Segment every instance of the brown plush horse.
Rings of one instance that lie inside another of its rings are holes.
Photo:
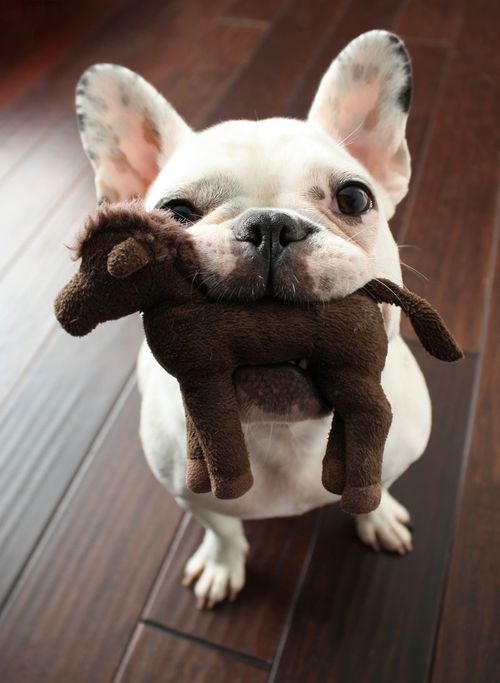
[[[99,323],[142,310],[147,341],[158,362],[179,381],[186,409],[188,450],[187,485],[193,492],[212,492],[221,499],[241,496],[251,487],[253,480],[241,427],[232,376],[237,366],[278,363],[297,358],[308,359],[308,369],[324,398],[335,411],[323,465],[322,483],[329,491],[342,495],[342,509],[355,514],[370,512],[380,501],[382,455],[391,420],[391,409],[379,382],[387,351],[387,339],[377,302],[400,305],[412,322],[424,347],[439,359],[452,361],[463,355],[437,313],[426,301],[388,281],[371,281],[363,289],[343,299],[328,303],[301,305],[263,299],[248,304],[210,302],[203,290],[193,286],[192,275],[196,270],[196,256],[190,237],[167,212],[160,211],[146,212],[137,201],[124,204],[102,206],[86,223],[76,254],[82,259],[79,271],[57,297],[55,307],[58,320],[71,335],[84,336]]]

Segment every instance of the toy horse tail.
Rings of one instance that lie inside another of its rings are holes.
[[[408,317],[423,347],[432,355],[441,360],[450,362],[455,361],[463,357],[463,353],[438,312],[425,299],[398,285],[389,280],[383,279],[373,279],[362,288],[369,296],[379,303],[385,303],[399,306]]]

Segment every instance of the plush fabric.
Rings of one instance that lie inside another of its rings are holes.
[[[212,492],[221,499],[241,496],[251,487],[253,480],[239,417],[232,375],[238,366],[279,363],[298,358],[308,359],[308,371],[334,414],[323,463],[322,483],[329,491],[342,495],[341,508],[352,514],[366,513],[376,508],[380,502],[382,455],[391,420],[391,410],[380,383],[387,350],[387,340],[378,302],[399,305],[408,315],[424,347],[436,357],[450,361],[463,355],[439,316],[426,301],[389,281],[374,280],[348,297],[327,303],[290,304],[267,298],[250,303],[212,302],[201,288],[192,285],[197,260],[189,235],[166,212],[147,213],[137,201],[102,207],[89,219],[77,245],[81,268],[55,300],[56,316],[64,328],[73,335],[85,335],[99,323],[141,310],[147,341],[158,362],[179,381],[186,411],[188,457],[187,486],[196,493]]]

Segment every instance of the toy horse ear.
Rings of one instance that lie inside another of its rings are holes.
[[[113,277],[122,279],[127,277],[147,265],[153,259],[145,246],[132,237],[130,237],[112,248],[108,256],[107,261],[107,270]]]

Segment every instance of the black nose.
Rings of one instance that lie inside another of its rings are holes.
[[[267,211],[253,213],[237,225],[234,231],[235,237],[238,241],[251,243],[260,254],[269,261],[276,261],[291,243],[300,241],[305,239],[311,231],[311,227],[300,219],[281,212]]]

